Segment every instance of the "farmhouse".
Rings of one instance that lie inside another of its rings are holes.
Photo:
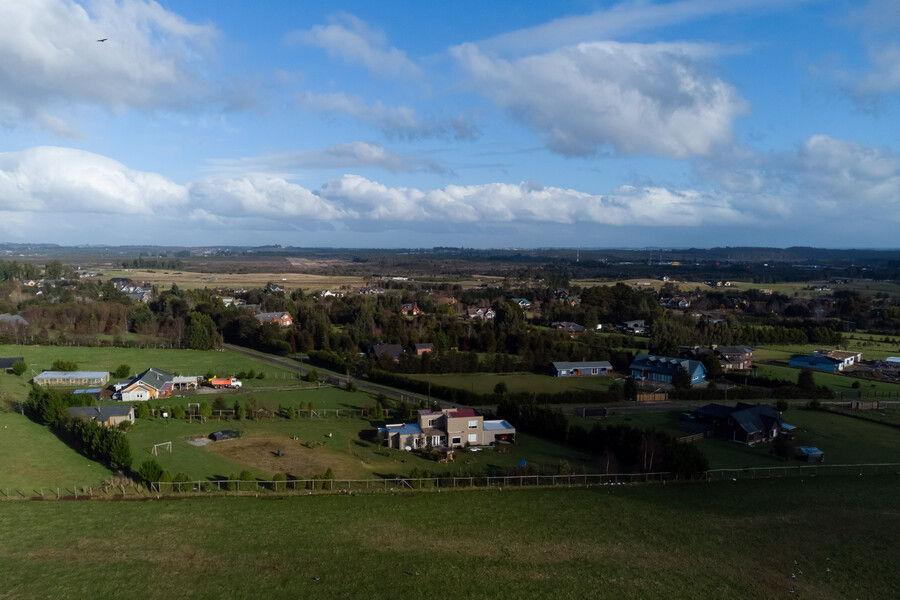
[[[632,377],[636,379],[646,379],[668,383],[672,383],[674,377],[679,370],[684,369],[690,376],[692,386],[705,380],[706,370],[701,362],[694,360],[657,356],[642,353],[637,355],[630,367]]]
[[[125,421],[135,423],[135,412],[133,406],[123,406],[95,406],[69,407],[68,412],[71,417],[95,421],[108,427],[116,426]]]
[[[579,337],[584,333],[585,327],[574,322],[562,321],[560,322],[553,322],[550,326],[554,329],[564,331],[570,335],[570,337]]]
[[[400,357],[403,353],[403,347],[399,344],[391,344],[375,343],[371,348],[371,352],[379,361],[385,355],[395,362],[399,361]]]
[[[391,448],[415,450],[429,447],[434,448],[454,448],[467,445],[484,446],[506,441],[513,442],[515,437],[515,428],[506,420],[493,420],[485,421],[482,415],[472,408],[451,408],[438,411],[419,410],[416,423],[398,424],[389,424],[379,430],[379,434],[386,445]]]
[[[571,377],[584,376],[607,375],[611,373],[612,369],[611,363],[607,361],[584,361],[580,362],[556,362],[552,363],[552,368],[555,377]]]
[[[73,387],[80,386],[103,386],[109,381],[109,372],[71,371],[45,371],[35,377],[33,381],[36,385],[59,386]]]
[[[492,319],[495,317],[495,312],[489,307],[471,307],[467,309],[466,314],[469,318],[485,320]]]
[[[790,425],[784,424],[781,415],[768,404],[754,405],[739,403],[734,407],[717,404],[708,404],[697,410],[698,421],[709,425],[711,433],[716,437],[752,446],[757,443],[772,441],[779,435],[793,429]]]
[[[291,327],[293,323],[290,313],[286,312],[265,312],[255,315],[256,319],[262,324],[269,323],[275,323],[284,328]]]
[[[853,366],[851,365],[861,363],[862,357],[860,353],[840,351],[836,350],[821,349],[815,351],[813,355],[820,356],[824,356],[841,361],[844,367]]]
[[[170,373],[151,367],[131,380],[124,383],[117,384],[113,399],[125,401],[146,401],[158,398],[166,398],[170,396],[173,386],[174,376]]]
[[[401,310],[401,314],[404,316],[416,316],[422,313],[421,312],[416,303],[407,303],[402,305]]]
[[[830,372],[839,372],[843,370],[844,366],[844,362],[839,359],[827,356],[811,355],[793,355],[789,361],[789,366],[812,369]]]

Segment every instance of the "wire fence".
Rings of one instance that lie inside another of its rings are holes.
[[[336,479],[314,478],[275,480],[248,480],[220,479],[177,482],[155,482],[146,487],[133,482],[108,483],[97,486],[44,487],[31,489],[17,488],[0,488],[0,500],[124,500],[168,497],[237,495],[248,496],[273,495],[349,494],[477,489],[505,489],[601,486],[643,484],[659,484],[667,482],[706,482],[807,477],[900,475],[900,463],[868,463],[837,465],[799,465],[728,469],[716,469],[690,475],[667,472],[600,474],[571,474],[549,475],[531,474],[496,476],[477,475],[412,478],[406,477],[361,479]]]

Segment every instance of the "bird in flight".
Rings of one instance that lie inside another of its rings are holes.
[[[96,40],[98,42],[104,42],[108,40],[108,38],[105,38]]]

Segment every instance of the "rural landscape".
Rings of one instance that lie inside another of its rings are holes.
[[[239,599],[735,599],[894,599],[900,595],[900,184],[900,0],[665,0],[230,2],[183,0],[0,0],[0,600]]]
[[[894,505],[900,467],[900,287],[893,283],[892,253],[871,254],[866,268],[833,261],[813,280],[804,266],[762,266],[749,257],[724,263],[716,249],[661,262],[638,250],[625,257],[585,251],[576,258],[548,254],[367,252],[339,251],[320,263],[296,259],[304,249],[280,249],[287,259],[224,248],[211,260],[206,250],[144,250],[135,259],[111,260],[103,250],[76,257],[63,247],[49,260],[20,247],[18,259],[3,260],[0,443],[4,532],[28,525],[2,542],[7,597],[51,597],[64,581],[68,593],[110,595],[118,586],[64,575],[54,564],[107,559],[119,570],[142,568],[154,579],[184,560],[204,567],[145,594],[167,596],[174,585],[195,591],[225,586],[237,597],[259,589],[334,597],[377,596],[384,580],[427,589],[473,569],[520,596],[576,594],[602,582],[608,597],[686,596],[769,597],[794,590],[809,597],[888,596],[898,581],[888,565],[900,516]],[[484,581],[476,578],[456,588],[475,597]],[[247,540],[251,530],[255,544],[221,548],[220,539]],[[434,533],[432,522],[454,514],[453,526]],[[46,574],[39,585],[25,575],[25,564]],[[351,582],[340,575],[350,563],[361,565]],[[109,533],[107,522],[122,523],[121,533]],[[717,573],[697,581],[695,568]],[[884,271],[884,280],[859,276]]]

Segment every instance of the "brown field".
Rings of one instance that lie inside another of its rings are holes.
[[[245,273],[198,272],[183,270],[179,271],[161,270],[118,270],[104,270],[104,278],[117,277],[126,277],[139,282],[147,282],[164,288],[176,284],[182,288],[243,288],[262,287],[271,282],[285,286],[289,290],[301,289],[307,292],[318,289],[335,289],[361,287],[366,283],[363,278],[353,276],[319,275],[286,271]]]
[[[205,449],[240,463],[248,465],[258,471],[269,473],[282,472],[301,478],[323,473],[330,467],[343,478],[371,478],[373,473],[350,455],[326,450],[322,448],[308,448],[290,437],[269,433],[205,445]],[[282,457],[277,456],[278,449],[284,453]]]

